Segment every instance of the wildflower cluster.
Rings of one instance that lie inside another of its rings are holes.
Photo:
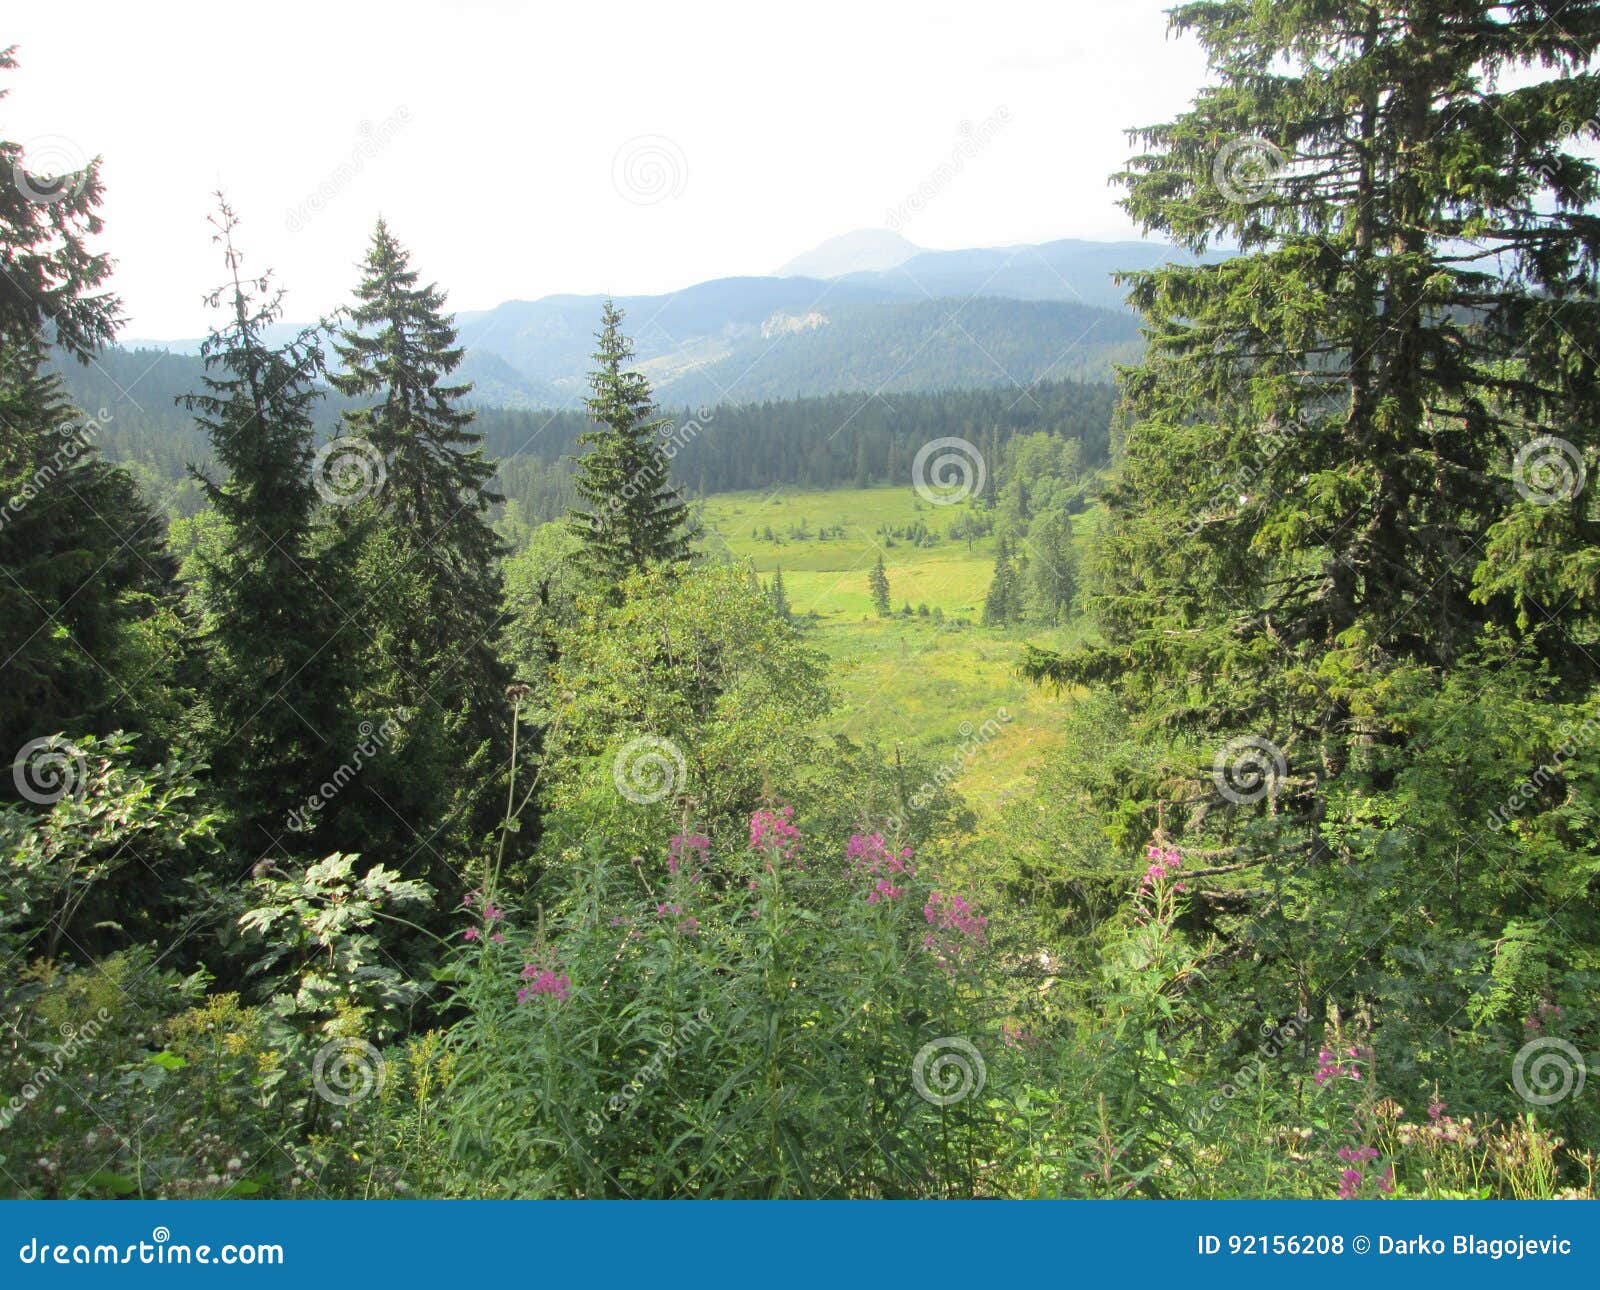
[[[875,882],[865,898],[869,904],[898,899],[905,894],[905,888],[894,884],[897,877],[915,877],[916,869],[912,861],[912,849],[904,846],[897,853],[887,846],[881,834],[875,833],[868,835],[854,834],[847,843],[846,856],[853,867],[864,872]]]
[[[1427,1109],[1428,1122],[1424,1124],[1398,1123],[1396,1129],[1399,1140],[1405,1146],[1430,1147],[1442,1145],[1458,1145],[1469,1148],[1477,1146],[1482,1141],[1471,1117],[1455,1118],[1449,1115],[1447,1104],[1434,1097]]]
[[[1322,1048],[1319,1053],[1319,1066],[1313,1077],[1319,1087],[1324,1086],[1337,1079],[1344,1078],[1359,1082],[1363,1076],[1356,1062],[1365,1057],[1361,1049],[1352,1046],[1344,1049],[1342,1054],[1336,1055],[1332,1049]],[[1343,1058],[1351,1059],[1348,1063]]]
[[[681,833],[675,835],[669,840],[668,857],[668,871],[675,877],[681,869],[687,866],[689,881],[698,881],[702,870],[709,858],[710,840],[706,835]]]
[[[967,947],[985,945],[987,918],[977,914],[964,898],[933,891],[924,906],[924,917],[934,928],[924,936],[924,946],[933,952],[942,966],[951,971]]]
[[[468,927],[463,933],[463,940],[474,942],[485,938],[493,944],[504,944],[505,938],[496,925],[503,921],[505,915],[502,909],[485,899],[480,889],[467,892],[463,899],[462,907],[470,910],[477,909],[478,925]]]
[[[794,860],[798,868],[804,868],[804,863],[797,858],[801,839],[799,829],[792,823],[793,806],[786,806],[777,811],[761,809],[751,816],[749,842],[751,849],[768,853],[767,868],[771,872],[773,859]]]
[[[519,989],[517,997],[519,1003],[524,1003],[537,994],[553,996],[557,1002],[564,1002],[570,995],[572,986],[569,976],[561,970],[549,951],[535,955],[534,961],[526,962],[519,976],[528,983]]]
[[[676,919],[676,930],[686,935],[697,935],[700,928],[698,920],[692,915],[685,916],[681,905],[673,902],[662,902],[657,904],[655,912],[658,919]]]
[[[1153,844],[1147,847],[1146,856],[1150,863],[1140,882],[1140,890],[1147,890],[1168,880],[1171,874],[1177,871],[1182,865],[1181,855],[1176,849],[1163,847],[1158,844]],[[1174,891],[1183,891],[1185,885],[1181,882],[1176,882],[1173,886]]]
[[[1340,1173],[1340,1187],[1338,1195],[1340,1199],[1353,1199],[1359,1195],[1364,1181],[1364,1167],[1370,1162],[1377,1159],[1380,1153],[1374,1146],[1341,1147],[1337,1154],[1346,1167]],[[1393,1166],[1391,1162],[1376,1179],[1376,1186],[1380,1194],[1388,1195],[1394,1193]]]

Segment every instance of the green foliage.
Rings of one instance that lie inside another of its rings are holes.
[[[350,738],[344,711],[355,683],[352,646],[341,631],[343,611],[332,595],[348,555],[313,525],[319,502],[312,476],[313,434],[311,416],[322,359],[313,333],[275,350],[266,344],[263,333],[278,319],[282,293],[267,295],[269,278],[241,278],[243,257],[233,242],[238,218],[221,198],[215,223],[229,279],[208,299],[228,320],[203,343],[205,391],[183,397],[210,439],[216,463],[226,474],[219,484],[196,469],[216,527],[194,553],[193,570],[209,708],[208,755],[229,789],[236,835],[247,849],[282,834],[282,820],[295,801],[334,771]]]
[[[830,704],[820,657],[776,612],[743,571],[730,567],[708,567],[680,574],[663,571],[637,576],[622,585],[620,605],[602,593],[579,599],[579,620],[559,637],[559,660],[550,674],[551,710],[543,740],[542,785],[549,834],[565,840],[598,831],[643,846],[690,807],[702,826],[732,827],[760,802],[772,784],[789,782],[817,753],[813,722]]]
[[[879,617],[887,617],[890,612],[890,588],[882,554],[880,553],[869,575],[868,583],[872,601]]]
[[[609,299],[604,306],[587,407],[596,425],[578,438],[589,451],[579,460],[575,490],[588,509],[572,513],[573,532],[582,540],[581,561],[601,584],[614,587],[629,575],[663,564],[675,564],[688,558],[687,507],[672,485],[670,459],[657,436],[672,420],[656,415],[649,383],[642,373],[627,367],[633,353],[631,342],[621,331],[622,314]]]
[[[978,1189],[980,1164],[995,1150],[996,1120],[974,1085],[985,1055],[999,1057],[983,1019],[980,943],[961,938],[938,953],[925,947],[927,876],[898,876],[899,896],[867,903],[873,880],[832,844],[801,843],[797,837],[780,845],[711,847],[707,857],[675,839],[675,874],[656,840],[641,863],[598,841],[566,857],[567,880],[536,923],[504,922],[505,945],[479,943],[464,954],[461,996],[468,1018],[452,1031],[451,1146],[480,1194],[511,1196],[966,1196]],[[942,1063],[918,1052],[931,1043],[969,1064],[970,1080]],[[942,1106],[918,1094],[913,1067],[934,1096],[971,1092]]]
[[[66,949],[89,953],[168,933],[174,927],[190,930],[217,912],[207,890],[217,817],[199,805],[195,763],[177,760],[147,768],[135,764],[133,738],[118,732],[104,738],[52,736],[26,762],[29,784],[55,800],[45,809],[26,806],[0,807],[0,954],[12,961],[28,956],[54,958]]]
[[[283,1019],[321,1019],[321,1033],[336,1034],[352,1018],[373,1036],[384,1039],[406,1029],[404,1012],[422,993],[421,986],[382,958],[380,943],[372,928],[380,918],[395,918],[397,908],[430,906],[432,891],[425,884],[400,878],[379,863],[357,874],[354,856],[332,855],[307,866],[299,875],[281,875],[268,867],[255,881],[252,897],[256,903],[238,920],[260,954],[248,969],[259,980],[273,1012]]]

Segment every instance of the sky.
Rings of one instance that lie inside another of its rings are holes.
[[[1167,35],[1164,0],[1043,0],[1037,3],[812,3],[433,3],[276,0],[272,5],[33,1],[10,5],[3,37],[18,46],[19,70],[6,77],[0,134],[23,143],[35,164],[103,157],[105,238],[127,319],[123,337],[169,339],[202,335],[210,320],[202,298],[222,277],[207,218],[220,187],[238,212],[248,268],[274,270],[292,321],[311,319],[346,300],[374,222],[380,214],[458,311],[561,292],[655,294],[719,276],[767,273],[830,236],[893,223],[918,246],[941,249],[1136,235],[1106,180],[1130,155],[1125,129],[1172,118],[1205,78],[1197,43]]]

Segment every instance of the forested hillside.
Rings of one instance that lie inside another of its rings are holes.
[[[1080,442],[1083,462],[1099,466],[1108,460],[1115,389],[1109,384],[1045,381],[1024,389],[901,393],[889,398],[867,392],[820,398],[684,407],[671,412],[673,471],[682,486],[694,496],[781,485],[811,488],[895,483],[909,486],[915,451],[929,439],[956,436],[998,451],[1015,434],[1046,431]],[[175,515],[191,515],[204,503],[187,469],[211,464],[211,444],[202,430],[176,401],[201,383],[204,367],[198,357],[112,347],[86,366],[57,358],[52,365],[75,406],[109,414],[96,438],[105,457],[126,467]],[[555,410],[478,407],[474,423],[487,455],[497,463],[496,490],[517,505],[520,521],[544,522],[561,517],[570,504],[573,459],[590,416],[578,407]],[[332,434],[350,403],[330,388],[311,410],[319,443]]]

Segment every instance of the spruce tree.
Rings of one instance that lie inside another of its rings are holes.
[[[280,317],[282,293],[271,289],[270,276],[246,277],[234,239],[237,217],[219,193],[214,225],[228,277],[207,301],[226,316],[202,345],[204,391],[181,399],[207,434],[224,477],[219,483],[191,466],[222,526],[220,540],[196,554],[205,691],[210,709],[209,758],[232,804],[241,844],[254,857],[279,845],[298,850],[285,821],[341,762],[351,741],[346,709],[353,644],[338,595],[340,560],[328,558],[312,533],[319,501],[311,470],[314,448],[313,409],[321,394],[319,332],[307,332],[280,349],[267,345],[264,332]]]
[[[781,568],[775,570],[769,593],[774,611],[786,622],[792,621],[792,609],[785,590]]]
[[[343,508],[341,520],[365,533],[361,579],[351,611],[361,613],[372,649],[366,668],[376,677],[368,706],[405,709],[415,724],[409,756],[411,778],[402,790],[406,833],[428,837],[445,813],[475,836],[493,824],[495,792],[492,768],[503,764],[510,744],[505,689],[510,675],[496,652],[501,620],[501,542],[487,520],[489,509],[503,499],[488,487],[496,468],[482,450],[471,409],[461,405],[471,386],[449,380],[463,358],[443,294],[434,284],[423,286],[405,250],[381,219],[373,234],[346,327],[334,345],[342,369],[329,375],[335,389],[364,405],[343,413],[343,438],[384,464],[371,498]]]
[[[1514,713],[1512,727],[1544,729],[1593,692],[1600,593],[1595,479],[1600,438],[1599,171],[1590,151],[1600,117],[1600,3],[1419,0],[1340,4],[1293,0],[1283,4],[1189,3],[1173,10],[1174,27],[1199,36],[1217,80],[1175,121],[1137,132],[1144,149],[1123,176],[1126,208],[1144,228],[1197,252],[1231,242],[1239,253],[1212,263],[1129,275],[1150,344],[1125,379],[1125,441],[1099,552],[1095,610],[1101,640],[1062,656],[1032,654],[1031,673],[1063,683],[1110,685],[1130,752],[1102,755],[1084,782],[1131,851],[1158,829],[1205,855],[1195,910],[1241,948],[1253,995],[1353,993],[1397,1045],[1405,1012],[1433,1020],[1405,1056],[1466,1013],[1507,1023],[1545,982],[1576,980],[1570,948],[1592,931],[1538,936],[1596,863],[1592,844],[1558,812],[1594,813],[1573,778],[1552,796],[1552,816],[1508,829],[1485,822],[1488,796],[1540,771],[1526,743],[1496,789],[1485,741],[1515,738],[1505,718],[1479,727],[1479,711]],[[1512,966],[1484,950],[1515,945]]]
[[[0,138],[0,509],[0,664],[0,764],[7,765],[29,741],[64,731],[68,734],[130,728],[146,733],[143,749],[160,756],[154,733],[168,733],[170,662],[180,652],[175,619],[175,567],[165,550],[165,524],[143,499],[130,476],[102,460],[97,440],[105,425],[98,408],[81,413],[69,405],[59,378],[48,369],[49,347],[84,364],[115,334],[121,304],[104,286],[113,264],[89,245],[101,231],[99,160],[74,174],[48,177],[30,174],[21,145]],[[15,68],[13,50],[0,50],[0,72]],[[0,776],[0,795],[11,796],[12,776]]]
[[[997,542],[994,571],[983,609],[982,621],[985,626],[1006,626],[1018,617],[1018,605],[1017,580],[1007,539],[1002,535]]]
[[[882,554],[880,553],[869,575],[869,589],[876,612],[881,617],[889,617],[891,612],[890,587]]]
[[[628,365],[633,356],[632,342],[620,331],[624,313],[609,299],[605,302],[586,406],[595,424],[579,436],[579,444],[589,450],[579,460],[574,488],[585,508],[571,512],[570,524],[583,541],[582,562],[604,585],[615,588],[631,573],[687,560],[691,549],[687,506],[672,485],[670,463],[657,440],[658,432],[672,421],[657,415],[648,379]]]
[[[1029,566],[1033,592],[1033,601],[1040,619],[1052,624],[1058,624],[1071,605],[1077,590],[1077,569],[1071,517],[1064,507],[1043,514],[1031,525],[1025,544],[1034,557]]]

